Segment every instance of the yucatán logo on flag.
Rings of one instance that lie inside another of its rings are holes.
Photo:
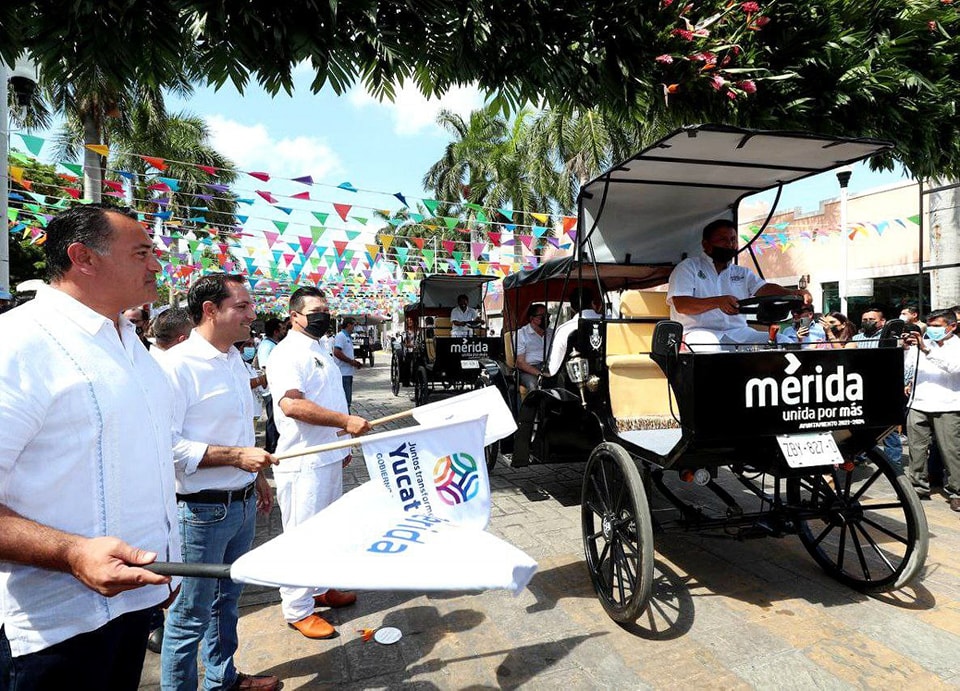
[[[433,478],[439,498],[445,503],[452,506],[464,503],[477,496],[480,486],[480,479],[476,460],[470,455],[464,452],[458,452],[439,458],[434,467]]]

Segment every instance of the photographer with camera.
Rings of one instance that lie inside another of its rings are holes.
[[[914,331],[904,336],[905,363],[915,364],[915,372],[908,404],[907,429],[909,444],[909,461],[907,475],[920,497],[929,496],[928,455],[934,443],[940,452],[945,472],[944,485],[952,511],[960,511],[960,339],[955,337],[957,318],[951,310],[940,310],[931,313],[926,319],[927,329],[924,337]]]

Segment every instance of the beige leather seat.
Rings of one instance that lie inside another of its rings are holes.
[[[667,380],[661,369],[649,356],[656,321],[669,318],[670,312],[666,300],[666,292],[654,291],[625,291],[621,301],[621,314],[624,319],[639,319],[633,322],[607,324],[607,363],[611,409],[621,429],[658,428],[677,426],[671,414]]]

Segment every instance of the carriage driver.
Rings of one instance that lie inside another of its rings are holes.
[[[684,342],[690,345],[701,346],[700,350],[712,350],[743,343],[759,344],[768,342],[768,334],[749,327],[745,316],[738,313],[739,301],[749,297],[791,295],[802,297],[807,305],[813,301],[807,290],[791,290],[776,284],[766,282],[749,269],[732,263],[738,251],[738,235],[736,225],[730,220],[720,219],[708,224],[702,232],[702,254],[682,260],[670,275],[667,301],[671,308],[671,318],[684,326]]]
[[[472,307],[468,306],[468,296],[464,294],[460,294],[457,298],[457,306],[451,310],[450,316],[452,327],[451,336],[456,337],[468,337],[473,335],[473,328],[481,325],[477,309]]]

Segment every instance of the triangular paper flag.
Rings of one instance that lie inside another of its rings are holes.
[[[337,204],[333,204],[334,209],[342,219],[345,223],[348,219],[347,216],[349,212],[352,207],[351,205]]]
[[[258,172],[254,171],[246,173],[250,176],[263,181],[270,181],[270,175],[265,172]]]
[[[140,158],[156,169],[160,171],[166,171],[167,166],[163,158],[156,157],[146,156],[141,155]]]
[[[96,153],[101,156],[106,157],[109,153],[109,146],[102,144],[87,144],[85,148]]]
[[[45,141],[43,138],[32,135],[21,133],[17,133],[28,150],[35,156],[39,156],[43,145]]]
[[[310,200],[310,196],[309,192],[303,192],[292,195],[291,194],[291,198],[295,199],[306,200]]]
[[[277,199],[268,191],[263,191],[257,190],[256,193],[271,204],[277,204]]]
[[[436,216],[436,211],[440,204],[440,202],[433,200],[423,199],[423,204],[427,207],[431,214],[431,215]]]

